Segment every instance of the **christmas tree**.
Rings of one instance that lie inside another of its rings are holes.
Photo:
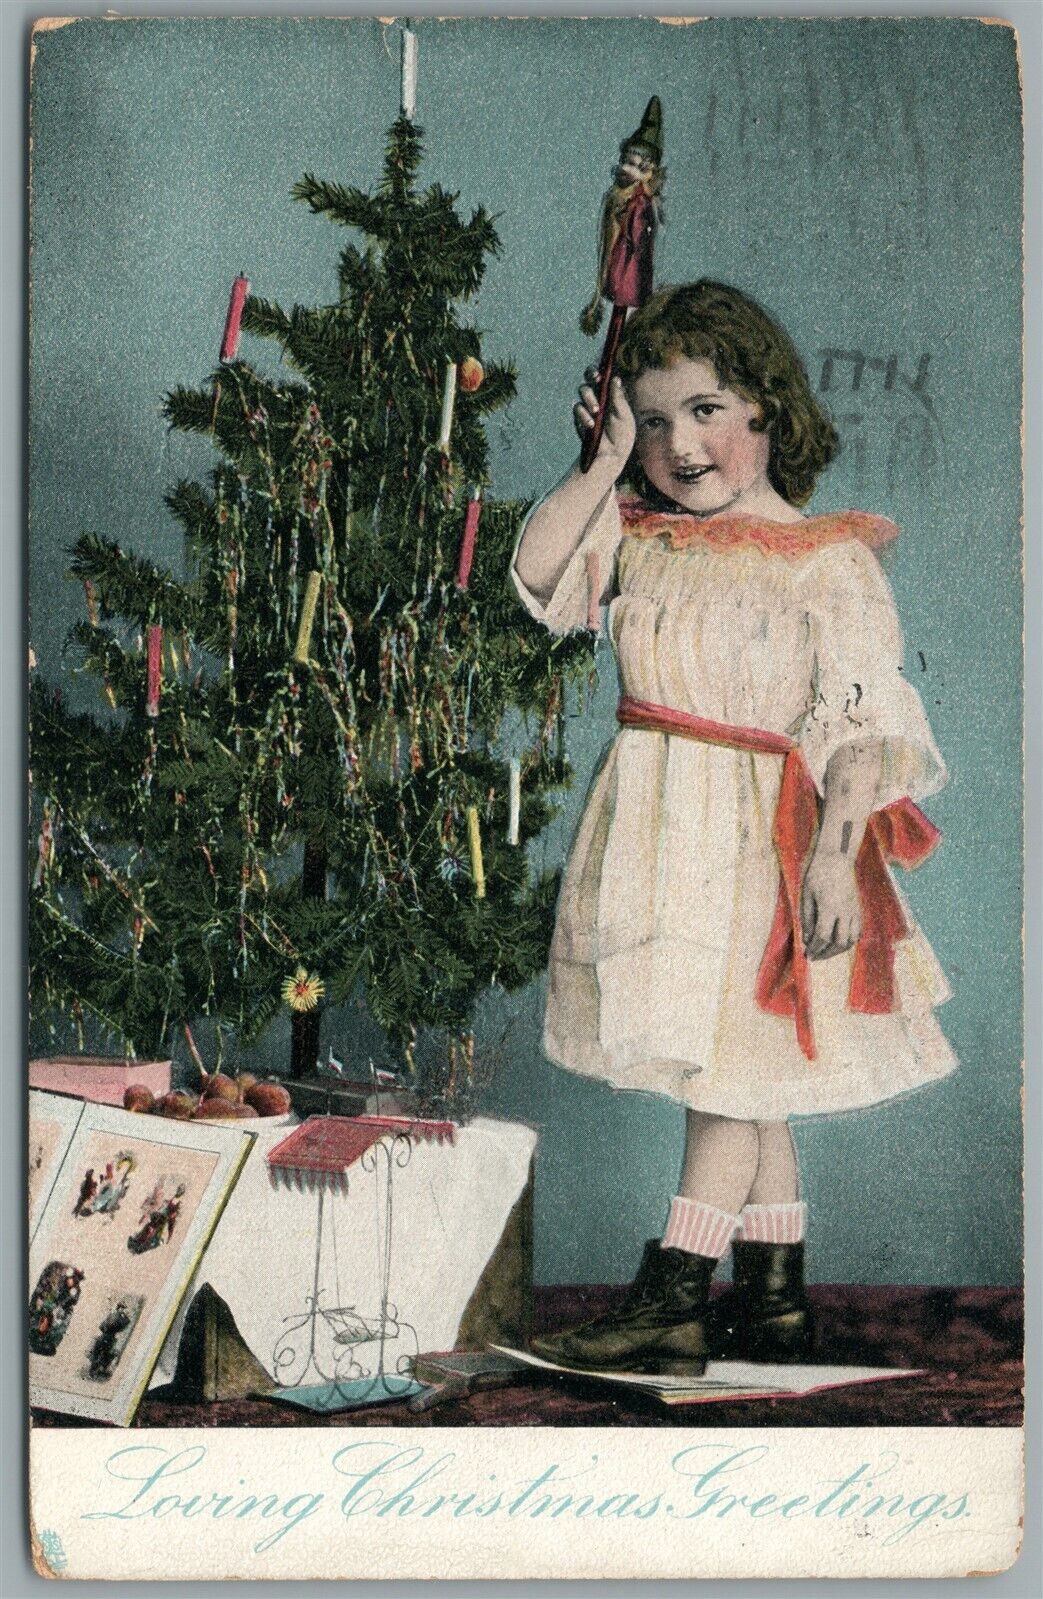
[[[256,1040],[291,1006],[293,1075],[315,1067],[323,1008],[363,997],[389,1043],[388,1058],[426,1102],[464,1103],[473,1071],[472,1013],[483,989],[521,987],[545,966],[558,876],[532,874],[525,846],[547,826],[569,773],[561,744],[565,698],[593,669],[590,637],[554,639],[520,610],[506,576],[524,505],[491,496],[484,419],[512,399],[516,374],[508,363],[482,362],[479,331],[459,320],[499,242],[484,208],[462,220],[453,193],[417,186],[423,136],[404,113],[389,131],[381,181],[372,193],[304,176],[293,196],[362,238],[341,250],[337,303],[288,311],[235,283],[220,365],[200,388],[176,388],[164,401],[170,427],[210,437],[217,457],[208,482],[180,481],[165,498],[185,534],[184,578],[92,532],[73,547],[70,572],[83,583],[88,611],[72,635],[111,709],[75,714],[39,679],[30,691],[34,822],[30,963],[34,1014],[53,1023],[58,1014],[135,1054],[168,1054],[204,1015],[216,1029],[216,1062]],[[268,378],[238,354],[239,329],[278,346],[278,376]]]

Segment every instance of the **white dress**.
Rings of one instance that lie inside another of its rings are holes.
[[[626,1089],[660,1093],[691,1107],[737,1119],[771,1120],[850,1109],[882,1101],[949,1074],[957,1062],[932,1013],[949,995],[943,972],[898,891],[911,934],[895,946],[895,1010],[883,1016],[848,1009],[851,953],[809,964],[817,1058],[809,1061],[798,1044],[794,1022],[758,1008],[755,981],[774,916],[780,876],[771,833],[783,760],[636,728],[616,734],[595,775],[563,879],[550,955],[544,1048],[558,1065]],[[902,640],[893,599],[876,555],[858,537],[823,543],[799,555],[781,554],[753,538],[713,537],[735,518],[708,518],[703,535],[676,549],[668,536],[625,535],[615,494],[591,523],[547,605],[526,590],[512,561],[512,580],[527,610],[557,635],[588,625],[587,554],[596,550],[622,692],[711,720],[789,734],[798,740],[819,792],[830,755],[845,743],[874,738],[884,745],[880,807],[905,795],[917,801],[941,788],[947,777],[917,693],[901,672]],[[788,537],[788,524],[761,524]],[[814,535],[816,519],[796,525]]]

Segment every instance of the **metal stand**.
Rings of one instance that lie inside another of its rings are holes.
[[[419,1351],[416,1329],[401,1317],[397,1306],[389,1300],[395,1171],[409,1164],[413,1147],[407,1132],[389,1131],[361,1155],[358,1165],[373,1177],[378,1216],[377,1235],[380,1254],[380,1298],[374,1313],[341,1301],[337,1251],[335,1194],[327,1195],[325,1183],[319,1183],[312,1289],[303,1312],[284,1318],[285,1328],[272,1349],[272,1369],[281,1388],[323,1384],[344,1387],[343,1398],[364,1402],[376,1393],[397,1397]],[[329,1230],[335,1289],[333,1305],[321,1303],[327,1290],[322,1287],[324,1235]],[[384,1195],[381,1201],[380,1166],[385,1169]],[[360,1391],[358,1383],[369,1383]]]

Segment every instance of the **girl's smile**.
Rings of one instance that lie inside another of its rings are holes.
[[[633,383],[632,400],[637,427],[636,444],[641,466],[655,489],[684,509],[703,516],[726,511],[768,515],[780,520],[798,520],[800,513],[778,495],[768,480],[770,441],[768,431],[754,431],[761,409],[733,389],[722,387],[712,362],[683,358],[664,368],[645,368]]]

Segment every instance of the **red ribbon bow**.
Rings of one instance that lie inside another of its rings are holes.
[[[818,826],[817,792],[801,750],[787,735],[716,722],[623,695],[617,708],[617,719],[626,727],[639,727],[755,753],[784,755],[785,760],[772,834],[780,866],[780,882],[773,923],[754,986],[757,1004],[770,1014],[794,1018],[799,1045],[809,1061],[816,1058],[810,994],[810,979],[800,917],[801,888]],[[904,797],[871,814],[856,860],[855,875],[862,911],[862,930],[854,951],[848,997],[849,1009],[864,1014],[892,1014],[895,1008],[894,945],[910,933],[888,866],[894,863],[910,870],[920,865],[940,843],[941,833],[908,797]]]

